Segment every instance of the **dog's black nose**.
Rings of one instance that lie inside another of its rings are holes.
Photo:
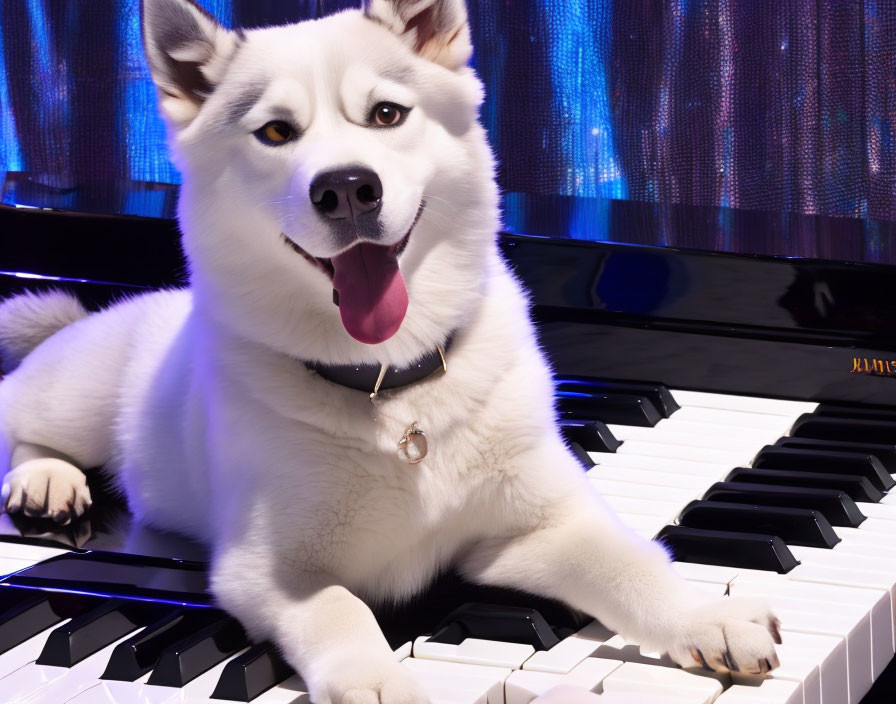
[[[310,184],[310,200],[321,214],[334,219],[350,218],[357,223],[357,217],[380,210],[382,198],[382,185],[377,173],[367,168],[356,165],[319,173]]]

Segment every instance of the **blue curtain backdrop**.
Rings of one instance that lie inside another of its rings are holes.
[[[896,0],[469,0],[477,66],[489,93],[482,112],[500,163],[500,183],[507,192],[592,196],[896,219],[896,162],[893,132],[896,104]],[[0,171],[26,171],[50,187],[63,189],[95,181],[126,179],[177,183],[179,176],[167,160],[162,126],[155,112],[155,98],[140,44],[138,0],[0,0]],[[343,0],[201,0],[225,25],[246,27],[307,19],[359,4]]]

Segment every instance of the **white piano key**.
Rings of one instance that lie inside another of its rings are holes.
[[[534,653],[523,665],[522,669],[536,671],[563,674],[570,671],[586,658],[592,656],[601,645],[615,635],[597,621],[593,621],[576,633],[562,640],[551,649]]]
[[[591,456],[597,464],[602,465],[606,464],[618,467],[629,467],[659,471],[666,471],[680,473],[689,473],[705,475],[726,475],[734,468],[729,464],[714,464],[690,460],[631,454],[607,453],[591,453]]]
[[[681,407],[693,406],[726,410],[743,411],[753,413],[762,413],[797,417],[805,413],[813,413],[819,405],[813,402],[786,400],[737,395],[681,390],[670,390],[671,395]]]
[[[799,581],[816,582],[845,586],[864,587],[887,590],[892,598],[896,597],[896,586],[894,582],[896,577],[893,573],[882,570],[811,564],[800,564],[787,574],[788,579]]]
[[[820,667],[819,675],[822,689],[831,695],[824,701],[848,702],[846,685],[849,669],[845,636],[818,634],[825,629],[818,624],[828,624],[828,630],[837,627],[845,631],[852,629],[857,625],[852,617],[828,616],[844,611],[838,602],[847,601],[860,607],[860,621],[870,624],[866,632],[870,650],[871,627],[871,612],[875,610],[874,619],[879,625],[884,602],[880,597],[885,591],[846,587],[832,587],[828,584],[807,582],[791,581],[792,571],[786,575],[749,569],[675,562],[672,568],[689,579],[698,579],[720,585],[727,582],[732,596],[750,596],[766,599],[782,620],[783,646],[776,646],[783,664],[791,646],[797,646],[796,653],[821,650],[813,662]],[[859,662],[860,671],[854,674],[854,689],[861,691],[870,685],[870,672],[867,678],[861,676],[861,664],[870,665],[870,654],[859,655],[864,639],[855,640],[861,633],[853,633],[854,650],[852,663]],[[818,567],[808,574],[817,578],[831,575]],[[810,609],[809,613],[790,610],[794,607]],[[784,677],[788,671],[782,665]],[[834,591],[840,588],[847,590],[843,592]]]
[[[681,511],[681,504],[677,502],[609,495],[605,495],[604,500],[616,513],[637,514],[664,517],[671,523]]]
[[[892,490],[887,494],[885,495],[879,503],[886,505],[896,505],[896,490]]]
[[[48,702],[63,702],[96,685],[115,646],[135,634],[135,630],[106,647],[101,649],[70,668],[41,665],[34,662],[25,665],[0,680],[0,691],[12,701],[22,704],[44,704]]]
[[[224,669],[231,660],[241,655],[250,648],[246,647],[236,652],[208,670],[195,678],[180,688],[184,704],[199,704],[210,698]]]
[[[723,686],[717,679],[683,670],[629,662],[622,665],[603,680],[603,691],[608,692],[616,692],[642,695],[648,702],[653,695],[662,695],[671,692],[693,704],[711,704],[723,692]]]
[[[666,655],[662,653],[643,651],[637,643],[633,643],[618,635],[613,635],[594,651],[593,656],[606,659],[645,664],[657,667],[667,667],[678,668],[677,664]]]
[[[596,473],[606,470],[610,470],[624,475],[630,472],[650,472],[656,475],[666,477],[684,477],[699,485],[703,490],[714,482],[724,480],[732,468],[721,470],[717,466],[710,464],[693,463],[700,465],[702,469],[693,471],[671,470],[663,466],[661,462],[651,468],[629,467],[624,464],[609,460],[597,464],[589,470]]]
[[[788,433],[793,423],[791,415],[764,414],[746,411],[723,409],[712,409],[695,406],[685,406],[671,416],[670,420],[717,425],[722,425],[741,428],[748,428],[771,432],[780,436]]]
[[[536,651],[531,645],[472,638],[468,638],[457,645],[429,641],[429,636],[421,636],[416,639],[413,646],[413,657],[444,661],[518,669]]]
[[[834,609],[843,612],[845,604],[869,616],[872,652],[871,675],[874,680],[881,674],[894,655],[892,600],[887,590],[844,587],[824,584],[783,580],[777,583],[754,583],[747,578],[734,580],[728,587],[732,596],[745,595],[762,597],[768,601],[774,610],[784,598],[801,602],[806,609],[822,614]],[[779,615],[783,623],[784,616]]]
[[[180,701],[178,689],[157,687],[147,689],[145,683],[152,673],[148,673],[132,682],[128,681],[99,680],[97,684],[66,700],[65,704],[130,704],[135,701],[141,704],[169,704],[175,701]]]
[[[856,502],[858,507],[864,515],[870,518],[896,521],[896,506],[878,503],[862,502]]]
[[[607,479],[624,482],[631,482],[641,485],[648,485],[692,489],[705,492],[708,482],[704,477],[630,468],[616,468],[598,465],[585,472],[589,478]]]
[[[858,526],[857,530],[869,533],[876,533],[889,536],[896,536],[896,521],[882,518],[869,517]]]
[[[608,495],[635,497],[642,497],[646,499],[664,499],[680,501],[682,506],[694,499],[699,498],[700,492],[690,489],[680,489],[671,487],[647,486],[640,486],[634,483],[609,480],[596,477],[589,477],[589,481],[603,494]]]
[[[401,663],[414,674],[430,698],[432,704],[504,704],[504,685],[506,680],[514,670],[503,668],[415,658],[404,659]]]
[[[776,578],[756,578],[749,574],[737,575],[728,585],[730,595],[748,594],[792,597],[828,605],[843,603],[859,607],[871,615],[873,624],[878,623],[880,628],[887,632],[893,632],[892,608],[891,595],[886,589],[837,585],[818,582],[802,582],[789,579],[787,575],[776,575]]]
[[[869,566],[878,571],[892,572],[896,581],[896,559],[879,554],[872,562],[867,555],[862,552],[857,552],[848,544],[840,543],[832,549],[810,547],[793,545],[789,547],[794,556],[804,565],[812,564],[817,565],[827,565],[835,567],[850,567],[858,569],[863,569]]]
[[[621,666],[622,662],[599,658],[588,657],[582,660],[568,672],[562,673],[527,670],[514,671],[507,679],[505,683],[506,704],[527,704],[535,698],[544,694],[555,687],[565,685],[580,687],[593,692],[601,692],[604,679]]]
[[[755,686],[735,685],[729,688],[716,699],[716,704],[803,704],[804,700],[802,687],[799,682],[774,679],[765,679]]]
[[[896,560],[896,546],[890,537],[882,538],[891,544],[882,547],[867,543],[841,540],[832,550],[842,554],[847,554],[857,559],[863,560],[865,564],[874,565],[876,569],[879,564],[878,560],[885,559],[888,563]]]
[[[244,648],[208,670],[181,688],[146,684],[152,672],[146,674],[132,682],[123,681],[101,680],[99,686],[91,687],[65,704],[129,704],[136,702],[143,704],[210,704],[220,700],[212,700],[211,696],[223,670],[229,661],[249,649]],[[291,699],[295,699],[303,692],[297,692]]]
[[[629,514],[617,514],[618,518],[634,533],[647,540],[652,540],[656,535],[668,522],[661,518],[652,516]]]
[[[60,548],[54,548],[21,543],[8,542],[0,541],[0,558],[7,558],[28,561],[34,564],[58,555],[65,554],[71,551]]]
[[[36,563],[31,560],[27,560],[10,558],[0,557],[0,577],[9,575],[13,573],[31,566]]]
[[[848,701],[848,669],[846,641],[842,638],[795,632],[782,628],[783,643],[775,646],[782,664],[779,670],[773,671],[772,675],[778,679],[792,679],[803,676],[798,672],[801,662],[805,661],[818,668],[821,698],[824,703]],[[816,700],[814,681],[810,678],[803,678],[807,704]]]
[[[35,661],[40,654],[50,633],[58,627],[68,623],[68,618],[49,627],[44,631],[23,642],[17,646],[5,652],[0,655],[0,679],[24,666]]]
[[[738,451],[752,450],[780,437],[780,433],[776,431],[692,422],[679,421],[672,419],[662,420],[652,427],[609,424],[608,426],[618,440],[627,441],[648,441],[676,445],[686,445],[711,449]]]
[[[394,650],[395,658],[399,661],[401,661],[408,657],[411,657],[413,652],[413,644],[410,640]]]
[[[776,614],[786,626],[787,630],[813,634],[841,637],[846,638],[849,688],[849,704],[857,704],[861,698],[870,688],[873,681],[872,670],[872,639],[870,623],[870,616],[853,608],[838,604],[826,606],[796,598],[776,597],[771,601]]]
[[[801,683],[803,690],[803,701],[807,704],[818,704],[822,702],[848,702],[848,666],[846,640],[842,638],[797,632],[782,628],[782,644],[777,644],[776,649],[781,663],[779,667],[766,676],[773,679],[788,680]],[[732,673],[733,684],[750,684],[754,686],[765,679],[739,673]]]
[[[754,688],[763,686],[766,681],[773,680],[783,680],[798,685],[800,704],[822,704],[822,694],[820,678],[820,668],[812,659],[810,655],[780,646],[775,647],[782,661],[779,667],[766,676],[751,676],[735,672],[731,674],[733,684]]]
[[[737,451],[704,448],[699,445],[699,436],[678,437],[657,442],[642,440],[630,440],[623,442],[615,454],[631,454],[697,461],[712,464],[723,464],[733,468],[751,462],[762,445],[758,446],[754,449],[748,449]]]
[[[735,567],[722,566],[674,561],[672,563],[672,569],[686,580],[703,582],[722,585],[726,585],[737,577],[739,573],[739,569]]]
[[[312,704],[309,696],[307,692],[307,687],[299,675],[294,675],[283,682],[268,690],[252,700],[252,704]],[[222,701],[220,700],[212,699],[209,704]]]
[[[649,704],[639,694],[613,691],[614,692],[604,692],[600,697],[600,701],[593,704]],[[650,704],[692,704],[693,698],[686,695],[679,696],[672,692],[655,692],[650,694],[649,703]]]
[[[84,690],[72,697],[64,700],[64,704],[122,704],[127,699],[117,698],[105,689],[101,681],[97,681],[94,685]],[[130,701],[137,701],[131,698]]]
[[[834,531],[841,540],[837,547],[844,547],[848,546],[850,550],[856,549],[860,546],[871,546],[882,551],[882,554],[891,556],[889,552],[896,553],[896,542],[889,535],[865,531],[858,528],[835,526]]]

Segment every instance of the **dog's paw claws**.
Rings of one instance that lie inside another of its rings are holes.
[[[780,623],[764,604],[750,600],[727,598],[695,610],[687,617],[685,631],[681,638],[682,646],[674,647],[668,651],[673,660],[683,667],[699,666],[705,669],[720,672],[745,672],[751,674],[762,675],[778,667],[780,663],[774,647],[774,643],[781,643]]]
[[[49,518],[57,523],[68,524],[75,517],[82,515],[91,505],[90,491],[84,473],[73,465],[63,460],[54,458],[40,458],[26,461],[9,472],[5,477],[2,491],[6,512],[12,514],[21,512],[30,517]]]

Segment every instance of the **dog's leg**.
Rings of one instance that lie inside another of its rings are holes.
[[[308,687],[311,700],[316,704],[426,704],[429,700],[410,672],[399,663],[389,646],[371,611],[364,602],[326,576],[306,573],[277,574],[277,569],[267,570],[263,556],[257,563],[243,552],[247,545],[243,542],[243,548],[224,555],[214,562],[212,574],[213,590],[220,605],[239,619],[254,637],[270,638],[277,644],[286,659],[301,675]]]
[[[780,643],[777,620],[765,605],[754,601],[710,596],[678,577],[670,567],[668,558],[660,546],[637,537],[617,520],[599,497],[583,487],[584,496],[570,496],[566,505],[555,505],[543,527],[513,538],[489,540],[475,547],[461,566],[469,578],[487,584],[521,588],[564,601],[598,619],[607,627],[650,650],[666,652],[681,666],[704,666],[718,671],[735,670],[759,674],[778,666],[773,640]]]
[[[12,469],[5,475],[0,492],[0,503],[10,514],[22,511],[29,516],[45,516],[61,523],[68,523],[74,517],[81,516],[92,504],[85,474],[65,456],[46,447],[21,442],[13,450],[10,465]]]

